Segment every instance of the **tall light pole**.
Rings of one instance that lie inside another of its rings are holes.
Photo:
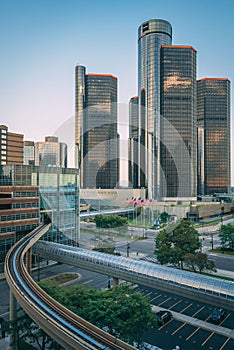
[[[127,257],[129,257],[129,253],[130,245],[131,244],[127,243]]]
[[[211,232],[211,250],[213,250],[214,246],[213,236],[213,232]]]

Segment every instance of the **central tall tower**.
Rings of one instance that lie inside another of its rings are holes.
[[[172,41],[172,29],[171,24],[167,21],[159,19],[153,19],[143,23],[138,30],[138,85],[139,107],[139,132],[138,155],[138,187],[148,187],[148,197],[158,199],[160,187],[160,87],[160,53],[162,45],[171,45]]]

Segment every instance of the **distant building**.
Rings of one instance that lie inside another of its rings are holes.
[[[138,178],[140,172],[138,168],[138,149],[139,145],[138,141],[139,123],[138,117],[139,113],[139,100],[138,96],[135,96],[130,99],[129,104],[129,125],[128,156],[128,161],[129,159],[128,168],[129,182],[130,186],[134,188],[138,188],[139,179]]]
[[[196,199],[197,191],[197,136],[196,113],[196,51],[192,46],[166,45],[162,45],[161,50],[161,84],[160,109],[161,113],[160,132],[160,162],[161,166],[160,185],[161,198],[164,200],[171,200],[174,198],[183,199]]]
[[[200,179],[199,187],[198,185],[199,192],[198,194],[212,195],[215,193],[230,193],[230,176],[231,172],[230,167],[230,81],[225,78],[205,78],[197,81],[197,122],[199,127],[204,129],[204,155],[199,155],[204,157],[204,193],[201,193],[203,186]],[[201,159],[198,159],[198,164],[201,164]]]
[[[24,136],[21,134],[14,133],[8,131],[8,127],[4,125],[0,125],[0,165],[15,164],[23,164],[23,140]]]
[[[197,131],[197,194],[200,195],[204,195],[204,128],[198,126]]]
[[[86,69],[82,66],[76,66],[75,116],[76,126],[76,161],[77,165],[80,169],[81,183],[81,188],[113,188],[117,186],[119,181],[119,136],[117,132],[117,78],[109,74],[86,74]]]
[[[59,142],[58,137],[52,136],[46,136],[44,142],[36,142],[34,147],[35,147],[34,153],[35,157],[35,165],[38,166],[42,166],[59,167],[66,168],[67,166],[67,145],[64,143]],[[25,146],[28,147],[32,147],[30,146]]]
[[[35,143],[32,141],[24,141],[24,165],[35,165]]]

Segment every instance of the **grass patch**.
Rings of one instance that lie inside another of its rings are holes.
[[[219,279],[226,280],[234,282],[234,278],[222,276],[213,274],[206,273],[202,273],[202,275],[204,275],[217,278]]]
[[[45,279],[46,281],[50,281],[57,285],[63,284],[67,282],[69,282],[78,278],[78,274],[74,273],[65,273],[49,278]]]
[[[199,223],[194,226],[196,227],[203,227],[208,226],[214,224],[221,223],[220,217],[219,219],[216,219],[205,222]]]
[[[219,249],[213,249],[212,252],[224,255],[229,255],[234,256],[234,251],[228,250],[224,250],[226,249],[222,250],[222,248],[217,248]]]

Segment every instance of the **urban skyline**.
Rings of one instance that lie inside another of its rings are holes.
[[[61,1],[48,3],[32,4],[28,1],[22,1],[19,5],[15,0],[8,4],[1,4],[1,33],[5,33],[1,38],[2,45],[1,86],[2,91],[0,105],[1,124],[7,125],[10,130],[24,134],[26,140],[39,140],[48,135],[56,135],[56,129],[74,114],[74,67],[77,63],[86,65],[90,72],[110,73],[118,77],[119,102],[127,105],[130,98],[137,94],[137,47],[136,36],[138,25],[151,18],[161,18],[169,21],[173,28],[173,44],[190,44],[198,51],[198,79],[208,77],[225,77],[233,81],[232,54],[234,49],[229,45],[231,34],[233,30],[231,23],[233,4],[226,0],[226,5],[207,1],[205,4],[201,1],[188,4],[184,1],[167,1],[166,5],[156,1],[147,1],[143,9],[140,2],[128,1],[126,5],[110,4],[104,1],[101,5],[91,1],[92,11],[87,10],[86,5],[71,1],[67,4]],[[80,35],[80,28],[85,28],[85,35]],[[121,131],[121,137],[126,138],[125,130]],[[120,124],[126,122],[120,120]],[[232,175],[232,186],[234,180]]]

